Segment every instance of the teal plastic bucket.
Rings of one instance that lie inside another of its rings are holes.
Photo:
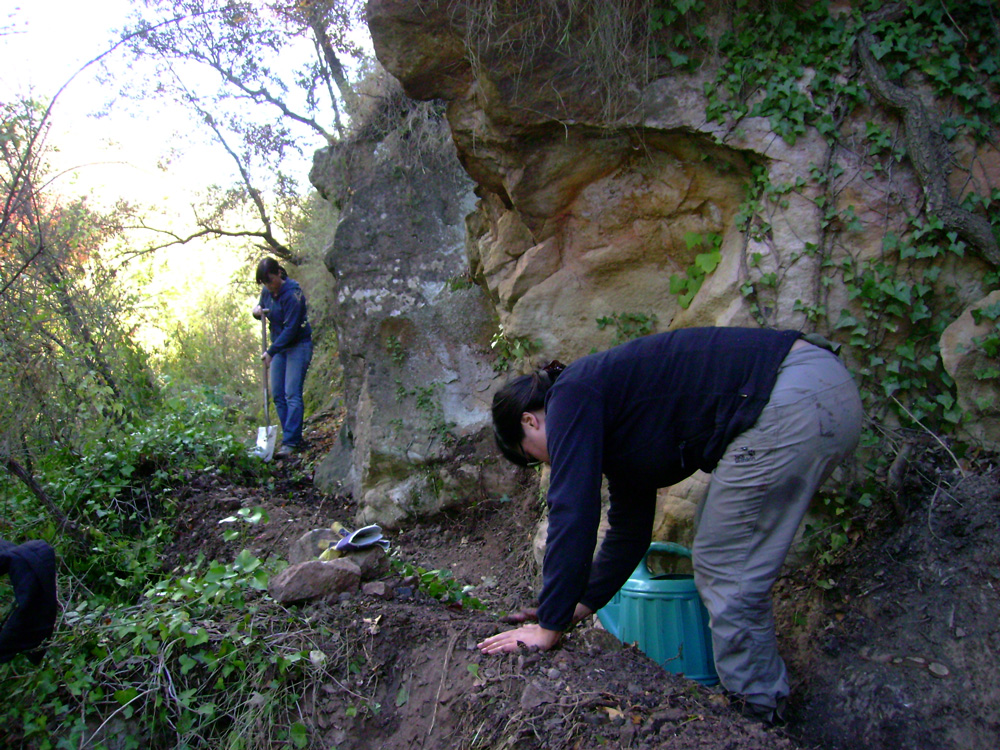
[[[680,545],[667,542],[653,542],[630,578],[608,604],[597,613],[602,626],[625,643],[635,643],[639,649],[665,669],[706,685],[717,684],[718,678],[715,670],[707,612],[695,587],[692,574],[680,573],[653,575],[647,565],[648,555],[657,553],[691,557],[690,550]]]

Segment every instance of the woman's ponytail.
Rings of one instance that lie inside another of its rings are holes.
[[[524,437],[524,431],[521,422],[522,414],[543,409],[547,393],[566,366],[554,360],[548,364],[532,373],[514,378],[496,392],[493,399],[492,412],[495,439],[498,447],[505,456],[514,463],[523,466],[528,465],[528,459],[520,449],[520,444]]]

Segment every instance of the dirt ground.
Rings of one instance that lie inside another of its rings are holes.
[[[983,459],[969,476],[930,451],[907,476],[898,508],[874,508],[870,518],[872,533],[849,547],[830,568],[805,567],[790,572],[776,585],[775,600],[781,647],[794,681],[787,726],[769,729],[741,716],[720,691],[664,672],[633,646],[624,646],[597,625],[579,625],[551,652],[484,657],[474,643],[504,627],[498,617],[534,603],[535,568],[529,544],[540,509],[536,495],[510,500],[485,500],[389,534],[395,556],[424,568],[448,570],[487,607],[483,610],[445,606],[396,573],[385,579],[396,591],[391,599],[360,594],[305,606],[330,634],[323,649],[349,667],[333,682],[302,698],[317,746],[354,750],[429,748],[543,748],[577,750],[606,747],[652,750],[797,748],[830,750],[922,748],[974,750],[1000,747],[1000,694],[996,656],[1000,646],[1000,471]],[[321,424],[313,428],[309,453],[278,468],[268,489],[237,488],[212,477],[196,477],[181,502],[177,540],[165,556],[171,566],[202,553],[209,559],[230,559],[240,550],[223,540],[219,521],[242,507],[264,506],[270,519],[253,531],[250,550],[259,556],[286,556],[289,543],[308,530],[354,517],[350,498],[321,496],[311,484],[311,465],[332,439]]]

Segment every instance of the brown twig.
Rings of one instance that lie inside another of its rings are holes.
[[[439,704],[440,698],[447,676],[447,672],[451,656],[453,652],[458,636],[458,632],[452,632],[448,644],[442,669],[441,680],[438,687],[435,698],[429,727],[425,739],[429,738],[435,725],[437,709]]]
[[[949,455],[955,464],[962,478],[966,478],[966,473],[959,461],[952,451],[948,447],[941,438],[931,431],[894,396],[892,396],[892,400],[919,426],[928,434],[935,439],[938,443]]]
[[[902,521],[905,517],[905,510],[901,501],[900,497],[906,472],[915,447],[914,441],[908,440],[904,442],[888,470],[886,486],[898,520]]]

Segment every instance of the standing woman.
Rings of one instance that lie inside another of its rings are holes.
[[[262,360],[269,368],[270,385],[277,415],[282,427],[282,446],[275,452],[276,457],[287,457],[301,447],[304,408],[303,399],[303,385],[312,355],[311,328],[308,321],[305,295],[297,282],[288,278],[284,269],[270,256],[260,261],[256,273],[256,282],[262,285],[261,298],[251,313],[258,319],[267,314],[271,343],[262,356]]]
[[[650,545],[657,489],[672,485],[700,470],[713,473],[707,495],[699,508],[693,551],[696,586],[709,613],[716,667],[723,687],[739,697],[746,712],[769,722],[781,717],[789,687],[785,665],[777,651],[770,592],[815,490],[857,446],[862,418],[861,401],[850,375],[834,353],[804,341],[796,331],[726,328],[690,328],[649,336],[576,361],[564,369],[558,363],[508,383],[495,395],[492,410],[496,443],[507,458],[517,464],[550,463],[549,524],[536,622],[493,636],[478,645],[485,654],[518,650],[519,644],[548,650],[569,626],[604,606],[627,580]],[[609,528],[597,556],[593,558],[600,515],[602,474],[607,477],[610,491]]]

